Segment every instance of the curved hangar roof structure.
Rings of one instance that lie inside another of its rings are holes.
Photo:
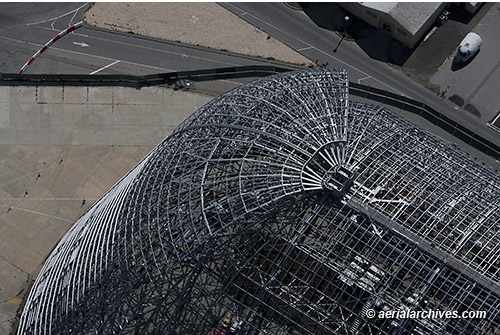
[[[19,334],[437,334],[498,334],[500,330],[500,177],[496,172],[482,165],[463,152],[439,140],[383,108],[349,101],[347,71],[323,69],[285,73],[255,81],[221,96],[194,113],[94,205],[63,238],[45,264],[32,289],[20,321]],[[419,316],[415,312],[428,310],[453,313],[451,317]],[[461,318],[463,312],[486,312],[476,317]],[[386,314],[394,310],[404,314]]]

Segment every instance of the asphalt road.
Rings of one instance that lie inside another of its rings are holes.
[[[328,62],[328,66],[349,69],[351,80],[404,95],[426,103],[476,132],[483,137],[500,145],[500,137],[497,132],[487,127],[483,121],[469,114],[457,112],[454,104],[446,99],[442,100],[434,93],[419,85],[387,63],[373,60],[357,44],[344,40],[336,53],[332,52],[341,39],[333,31],[320,27],[303,12],[291,9],[282,3],[224,3],[223,6],[309,58],[324,63]],[[270,64],[275,62],[161,41],[83,27],[59,40],[29,67],[25,73],[71,73],[94,74],[116,73],[141,75],[153,73],[255,64]],[[82,3],[0,3],[0,72],[16,72],[42,46],[59,32],[82,19],[84,11],[89,5]],[[244,78],[197,84],[197,88],[210,93],[219,94],[255,78]]]
[[[266,65],[272,64],[281,65],[281,63],[250,57],[172,43],[125,34],[115,33],[84,26],[60,39],[49,48],[29,66],[25,73],[123,74],[142,75],[155,73],[261,64]],[[15,73],[48,41],[70,25],[82,20],[83,14],[90,4],[78,3],[17,3],[11,4],[1,3],[0,9],[0,35],[0,72]],[[256,78],[240,78],[233,80],[223,80],[216,84],[204,85],[210,93],[221,93]]]
[[[487,127],[485,122],[470,114],[457,111],[455,104],[446,99],[442,100],[433,92],[418,84],[405,75],[386,63],[377,61],[369,57],[356,43],[344,40],[336,53],[332,51],[342,38],[330,30],[318,26],[302,11],[293,10],[282,3],[224,3],[223,6],[237,15],[293,48],[312,60],[320,59],[320,63],[328,62],[328,67],[335,67],[348,68],[350,75],[350,80],[400,94],[425,103],[479,134],[486,139],[500,145],[500,135],[495,131]]]

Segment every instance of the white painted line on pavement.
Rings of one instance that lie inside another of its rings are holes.
[[[25,24],[28,25],[34,25],[42,23],[50,22],[51,21],[56,20],[70,14],[74,12],[76,13],[79,10],[87,5],[89,3],[86,3],[81,6],[66,13],[56,17],[42,21],[31,23]]]
[[[69,22],[68,21],[68,25],[71,25],[72,20],[73,21],[77,14],[79,9],[78,9],[76,10],[75,10],[73,15]],[[85,6],[87,3],[84,5]]]
[[[74,31],[70,33],[75,36],[85,37],[88,38],[89,36],[85,34],[78,33]],[[59,31],[57,30],[53,27],[54,28],[50,28],[42,26],[37,26],[38,29],[43,29],[51,31]]]
[[[367,77],[361,78],[357,80],[358,82],[359,85],[360,83],[361,82],[359,81],[368,79],[372,78],[369,76]]]
[[[296,37],[285,31],[284,31],[277,27],[249,13],[245,12],[246,15],[250,16],[255,19],[260,21],[284,34],[285,34],[306,45],[310,44],[301,39]],[[321,53],[353,69],[366,76],[370,75],[361,70],[343,61],[324,51],[318,48],[313,46],[314,49]],[[373,77],[372,78],[376,81],[398,93],[401,95],[406,96],[405,94],[385,83]],[[244,11],[231,3],[226,3],[226,5],[230,6],[239,10]]]
[[[310,49],[312,49],[315,47],[311,46],[307,46],[309,47],[300,48],[302,49],[297,49],[297,51],[300,51],[298,52]]]
[[[117,59],[109,58],[109,57],[94,55],[92,54],[75,51],[69,50],[53,47],[51,47],[50,50],[54,50],[61,51],[69,53],[92,57],[113,61],[117,61]],[[153,66],[128,61],[120,60],[119,61],[123,63],[132,65],[145,67],[163,71],[164,72],[174,72],[174,70],[170,69]],[[23,41],[2,36],[0,36],[0,39],[4,39],[22,44],[34,45],[33,46],[39,47],[43,46],[43,45],[35,43]]]
[[[96,74],[97,73],[118,63],[121,61],[118,60],[101,68],[97,70],[90,73],[90,75]]]

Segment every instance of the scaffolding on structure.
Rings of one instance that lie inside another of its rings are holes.
[[[286,73],[258,80],[226,93],[195,112],[95,204],[67,233],[45,264],[32,289],[20,321],[18,334],[430,334],[499,334],[500,328],[500,175],[461,152],[381,107],[349,101],[347,71],[321,69]],[[471,318],[381,318],[381,311],[484,311],[486,316]]]

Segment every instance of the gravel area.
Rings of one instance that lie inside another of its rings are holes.
[[[112,3],[96,2],[86,13],[84,19],[87,24],[97,27],[135,34],[188,44],[195,45],[247,55],[276,60],[299,65],[312,65],[311,61],[294,50],[215,3],[176,3],[172,2],[158,3]]]

